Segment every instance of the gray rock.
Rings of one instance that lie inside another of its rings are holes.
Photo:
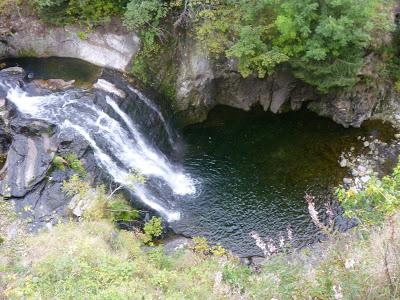
[[[346,167],[348,162],[347,159],[343,158],[340,162],[340,166],[343,168],[345,168]]]
[[[0,70],[0,72],[5,73],[25,73],[24,69],[20,67],[11,67],[7,68]]]
[[[94,88],[102,90],[106,92],[114,94],[121,98],[126,98],[126,93],[123,91],[119,89],[113,84],[103,79],[98,79],[96,83],[93,86]]]
[[[54,143],[52,138],[47,134],[43,134],[39,136],[27,136],[20,134],[13,135],[13,141],[7,156],[6,164],[5,165],[6,175],[4,179],[0,181],[0,193],[6,197],[23,197],[31,190],[33,186],[43,180],[50,166],[55,153]]]
[[[366,183],[372,178],[368,175],[364,175],[366,176],[363,176],[360,178],[363,183]]]
[[[164,240],[163,243],[164,248],[164,252],[166,255],[170,255],[180,250],[184,250],[193,245],[193,243],[192,239],[181,236],[176,235]]]
[[[343,182],[344,184],[348,184],[349,185],[353,183],[351,182],[353,182],[351,178],[346,178],[348,177],[344,178],[343,177]]]
[[[120,33],[115,33],[110,29],[106,29],[99,27],[86,33],[85,39],[80,38],[78,33],[82,31],[82,28],[78,26],[69,26],[61,27],[49,26],[32,17],[21,17],[13,21],[13,33],[3,37],[3,45],[7,45],[2,50],[4,56],[17,56],[21,53],[32,53],[32,56],[45,57],[53,56],[78,58],[100,66],[125,71],[134,55],[138,52],[140,44],[138,36],[134,33],[125,33],[120,30]],[[113,29],[117,29],[115,23]]]
[[[37,86],[41,88],[46,89],[53,91],[65,90],[66,89],[73,87],[75,80],[65,81],[61,79],[55,79],[43,80],[37,79],[39,80],[33,80],[33,83]]]

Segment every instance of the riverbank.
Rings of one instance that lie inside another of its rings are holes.
[[[60,224],[33,235],[13,235],[13,244],[7,236],[0,246],[0,295],[6,299],[37,298],[81,299],[84,291],[85,299],[174,299],[178,298],[193,299],[285,299],[293,298],[305,299],[310,297],[324,299],[394,299],[398,298],[400,260],[399,253],[400,235],[398,230],[400,220],[398,216],[392,216],[382,227],[370,228],[358,228],[344,234],[336,234],[314,248],[271,256],[256,268],[244,266],[235,258],[225,255],[219,256],[206,254],[202,249],[183,248],[167,256],[161,246],[149,250],[141,246],[141,241],[131,232],[119,230],[106,220],[98,220]],[[0,214],[0,220],[4,221],[4,214]]]

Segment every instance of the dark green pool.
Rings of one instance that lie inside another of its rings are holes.
[[[100,73],[101,68],[87,62],[78,59],[70,58],[61,58],[57,57],[41,58],[28,57],[24,58],[9,58],[4,60],[0,60],[0,64],[5,64],[4,67],[10,67],[19,66],[26,70],[28,73],[32,73],[36,79],[53,79],[76,80],[76,85],[85,87],[96,81]]]
[[[175,230],[188,236],[205,236],[212,242],[220,244],[242,256],[262,255],[250,233],[255,230],[265,242],[272,240],[278,246],[282,238],[288,243],[288,230],[294,234],[291,243],[295,246],[302,246],[320,239],[317,228],[313,225],[307,211],[307,206],[303,198],[307,189],[317,195],[326,195],[326,191],[340,183],[347,171],[338,165],[338,159],[342,151],[349,150],[352,146],[359,149],[361,142],[357,140],[357,136],[373,136],[386,140],[390,139],[394,132],[391,126],[375,122],[368,122],[360,129],[346,129],[325,118],[321,118],[310,112],[305,111],[276,115],[258,110],[246,112],[226,107],[217,107],[210,114],[206,122],[186,128],[184,134],[187,147],[184,165],[187,170],[198,182],[199,193],[195,197],[183,199],[179,205],[182,215],[182,220],[173,226]]]

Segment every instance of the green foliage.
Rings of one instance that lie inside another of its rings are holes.
[[[140,31],[144,29],[149,27],[157,33],[159,30],[160,20],[166,16],[168,12],[168,8],[167,4],[162,1],[158,0],[131,0],[128,4],[124,16],[124,24],[128,29],[133,30]]]
[[[150,220],[151,221],[146,222],[143,229],[144,233],[142,237],[142,241],[146,244],[150,245],[154,245],[153,241],[155,240],[153,239],[160,237],[163,231],[163,227],[161,218],[153,216]]]
[[[79,31],[78,33],[77,31],[77,37],[82,40],[86,40],[88,39],[88,35],[87,33],[83,31]]]
[[[36,10],[41,18],[48,22],[56,24],[72,24],[77,22],[86,24],[90,26],[110,21],[110,18],[115,15],[121,14],[128,0],[51,0],[30,0],[30,2]]]
[[[254,73],[261,77],[272,73],[278,65],[286,62],[291,66],[295,76],[325,92],[333,88],[352,86],[356,81],[358,73],[363,64],[364,51],[371,45],[378,32],[387,32],[390,28],[387,18],[381,12],[381,7],[388,4],[382,0],[328,0],[322,1],[314,0],[298,1],[294,0],[282,1],[267,0],[263,1],[242,0],[238,1],[216,0],[205,1],[191,1],[191,6],[194,16],[197,38],[204,43],[210,52],[216,54],[223,54],[230,58],[235,58],[238,63],[238,68],[244,77]]]
[[[338,195],[347,216],[356,218],[365,224],[381,224],[385,218],[393,215],[400,208],[400,162],[392,174],[381,179],[373,178],[368,182],[363,190],[359,191],[352,189],[346,190],[342,188],[338,189]]]
[[[82,163],[79,159],[76,154],[72,153],[71,153],[67,155],[66,154],[65,160],[70,168],[73,170],[78,174],[83,177],[87,175],[87,173]]]
[[[252,273],[250,268],[246,266],[239,266],[236,264],[228,263],[230,264],[226,264],[223,268],[222,275],[223,280],[228,284],[235,289],[241,291],[239,292],[244,292],[249,283]]]
[[[57,169],[64,171],[65,169],[65,164],[67,164],[67,163],[61,156],[57,156],[57,155],[53,158],[52,163],[52,165]]]
[[[85,181],[81,180],[81,179],[78,174],[75,174],[71,176],[69,180],[63,181],[63,185],[62,189],[67,195],[72,197],[73,196],[77,195],[81,198],[84,198],[87,194],[91,188],[89,183]]]
[[[220,257],[227,255],[227,251],[220,245],[218,244],[214,246],[210,245],[205,237],[193,237],[194,246],[193,244],[192,249],[196,253],[204,255],[214,255]]]
[[[83,291],[86,299],[350,299],[398,299],[399,295],[400,249],[399,217],[395,216],[379,228],[372,228],[367,235],[360,235],[357,231],[339,235],[330,241],[321,244],[315,249],[271,256],[253,272],[252,268],[241,265],[238,260],[231,257],[220,258],[190,251],[182,251],[170,256],[166,256],[162,247],[155,247],[150,250],[142,248],[140,240],[130,232],[119,230],[106,220],[98,221],[69,222],[56,225],[51,231],[44,230],[27,238],[24,243],[18,243],[12,249],[0,244],[0,285],[6,299],[81,299]]]
[[[127,222],[135,220],[139,218],[139,214],[137,210],[133,209],[133,208],[124,198],[120,197],[115,197],[109,201],[107,206],[107,210],[110,212],[111,218],[114,222]]]
[[[79,177],[78,174],[74,174],[69,180],[63,182],[63,191],[72,197],[77,196],[77,200],[83,202],[84,212],[83,217],[87,220],[95,220],[108,219],[114,222],[127,222],[135,220],[139,218],[139,212],[131,206],[127,200],[120,195],[110,194],[112,195],[107,195],[104,186],[98,186],[95,188],[91,188],[90,184]]]

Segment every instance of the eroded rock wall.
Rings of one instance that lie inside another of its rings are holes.
[[[94,29],[88,32],[77,26],[70,26],[56,27],[45,24],[32,17],[21,17],[13,16],[8,18],[0,17],[2,24],[0,27],[0,57],[36,56],[41,57],[48,57],[52,56],[78,58],[102,67],[106,67],[122,71],[127,71],[132,58],[139,50],[140,41],[137,35],[132,32],[125,32],[121,30],[114,32],[111,29],[101,28]]]

